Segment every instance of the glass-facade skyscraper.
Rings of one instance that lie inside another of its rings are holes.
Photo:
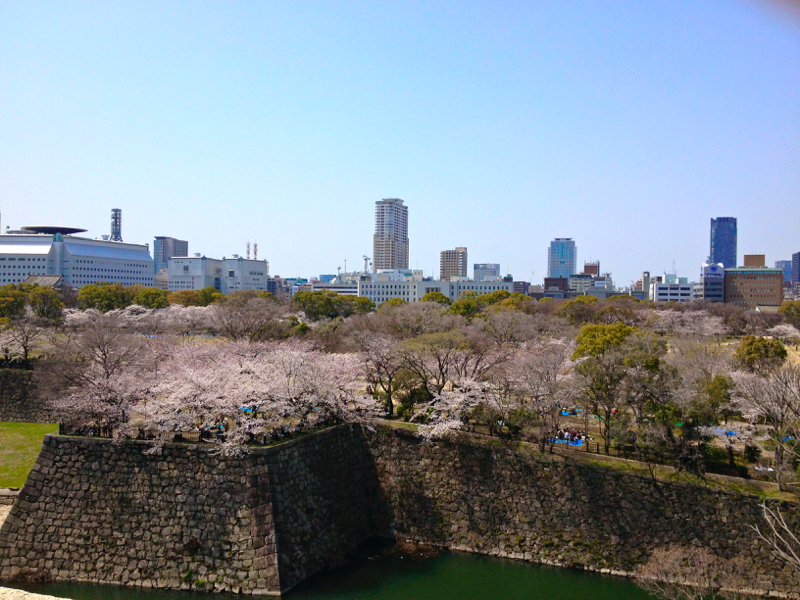
[[[710,249],[709,260],[710,264],[723,264],[724,268],[736,268],[737,264],[737,219],[733,217],[720,217],[715,219],[711,219],[710,240]]]
[[[576,273],[576,262],[577,249],[574,241],[570,238],[555,238],[550,244],[548,251],[548,277],[560,277],[569,278],[569,276]]]

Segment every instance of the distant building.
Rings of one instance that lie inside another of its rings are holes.
[[[188,241],[165,236],[155,236],[153,250],[154,274],[168,267],[168,259],[174,257],[184,257],[189,255]]]
[[[439,280],[448,280],[453,277],[467,278],[467,273],[468,255],[466,247],[456,247],[455,249],[442,251],[440,254],[440,267]]]
[[[792,273],[791,280],[792,284],[796,284],[800,283],[800,252],[792,254]]]
[[[712,265],[704,264],[701,269],[700,281],[694,285],[695,299],[710,302],[724,302],[725,284],[725,269],[720,265]]]
[[[548,251],[548,277],[562,277],[567,278],[576,272],[576,259],[577,249],[574,241],[570,238],[555,238],[550,244]]]
[[[725,269],[725,302],[746,309],[753,309],[757,306],[780,306],[783,301],[783,272],[779,269],[763,268],[745,268]]]
[[[22,283],[29,286],[37,285],[37,286],[50,288],[58,291],[63,289],[72,288],[66,281],[63,275],[29,275]]]
[[[594,277],[590,274],[581,273],[579,274],[573,274],[569,276],[569,284],[568,291],[582,293],[587,289],[594,286]]]
[[[319,275],[319,280],[323,283],[328,283],[334,280],[337,276],[334,274],[323,274]]]
[[[473,265],[473,281],[493,281],[501,278],[500,271],[500,264],[492,263],[477,263]]]
[[[774,267],[782,270],[784,275],[784,282],[791,282],[792,270],[792,260],[780,260],[775,262]]]
[[[600,275],[600,265],[599,261],[593,262],[584,263],[583,273],[586,274],[596,276]]]
[[[168,288],[170,292],[185,290],[200,290],[206,287],[212,287],[224,294],[230,294],[234,292],[247,289],[259,291],[268,291],[269,269],[269,263],[265,260],[251,260],[235,255],[230,258],[212,259],[196,255],[192,257],[173,257],[168,260]]]
[[[669,283],[655,281],[651,283],[651,299],[655,302],[692,302],[694,295],[694,285],[685,281],[682,283],[677,282]]]
[[[564,292],[569,291],[569,277],[545,277],[544,280],[544,292],[558,290]]]
[[[749,255],[745,254],[744,257],[743,267],[765,267],[766,265],[765,255],[759,254],[753,255]]]
[[[21,234],[0,234],[0,286],[21,283],[30,275],[46,275],[63,276],[67,283],[74,288],[101,282],[118,283],[125,286],[134,285],[153,286],[153,262],[147,244],[143,245],[79,237],[75,234],[86,231],[76,227],[24,227]]]
[[[737,219],[733,217],[720,217],[716,219],[711,219],[709,264],[722,264],[727,269],[737,267]]]
[[[409,259],[408,214],[408,207],[404,206],[403,200],[394,198],[388,198],[376,202],[375,213],[375,231],[373,239],[373,265],[376,270],[387,269],[408,269]]]
[[[526,281],[513,281],[513,292],[522,294],[527,295],[529,291],[530,287],[530,283]]]
[[[365,278],[358,282],[358,296],[370,298],[377,306],[392,298],[400,298],[408,302],[419,302],[425,294],[432,292],[440,292],[446,296],[452,301],[459,299],[464,292],[473,291],[480,295],[501,290],[513,292],[514,283],[501,281],[490,282],[458,281],[375,281]]]

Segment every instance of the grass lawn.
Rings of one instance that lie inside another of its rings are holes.
[[[33,466],[40,451],[45,434],[58,432],[58,424],[19,423],[13,422],[0,422],[0,487],[21,487],[25,482],[29,473]]]

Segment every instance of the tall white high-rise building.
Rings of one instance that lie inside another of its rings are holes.
[[[408,269],[409,261],[408,210],[401,199],[393,198],[388,198],[376,202],[375,215],[375,230],[373,242],[373,265],[376,270],[391,269]]]
[[[577,249],[574,241],[570,238],[555,238],[550,244],[548,251],[548,277],[563,277],[568,279],[571,275],[576,273],[576,261]]]

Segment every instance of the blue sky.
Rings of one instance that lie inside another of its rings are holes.
[[[470,262],[498,262],[518,279],[542,281],[549,241],[555,237],[574,237],[580,261],[595,259],[623,286],[645,271],[672,270],[694,279],[708,253],[709,218],[735,215],[739,220],[739,254],[766,253],[769,264],[800,250],[800,11],[787,4],[752,0],[589,2],[548,2],[0,2],[0,208],[3,225],[60,224],[86,227],[92,236],[108,232],[110,208],[122,207],[124,240],[151,243],[156,234],[189,239],[190,251],[212,256],[244,254],[246,241],[257,242],[273,274],[309,276],[363,264],[362,255],[372,255],[374,202],[384,197],[402,197],[409,207],[411,267],[437,274],[439,250],[467,245]]]

